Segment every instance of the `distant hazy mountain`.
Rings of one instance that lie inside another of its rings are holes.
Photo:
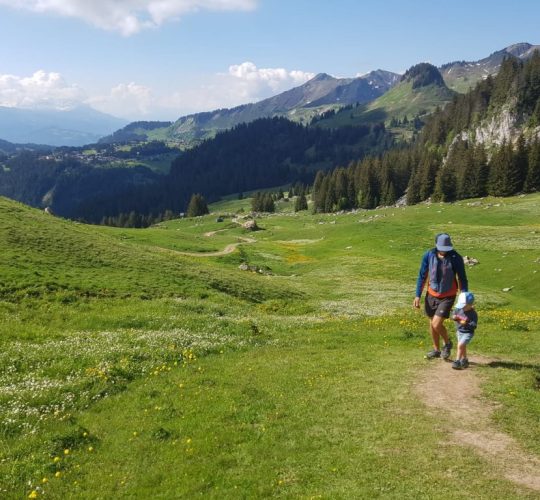
[[[4,154],[11,154],[23,151],[37,151],[42,152],[51,150],[50,146],[46,145],[32,144],[28,143],[22,144],[17,144],[13,143],[0,139],[0,158]]]
[[[459,92],[466,92],[480,80],[490,75],[494,75],[498,73],[500,66],[505,57],[513,56],[523,60],[530,58],[535,50],[540,50],[540,45],[532,45],[528,43],[518,43],[495,52],[487,57],[477,61],[457,61],[445,64],[439,68],[444,79],[449,88]]]
[[[81,106],[71,110],[61,111],[57,110],[27,109],[0,107],[0,138],[13,143],[31,143],[46,144],[56,146],[78,146],[90,143],[95,143],[99,138],[109,134],[126,124],[126,121],[100,112],[89,107]]]

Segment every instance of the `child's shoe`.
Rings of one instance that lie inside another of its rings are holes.
[[[447,359],[450,357],[452,346],[453,348],[453,344],[450,340],[447,344],[444,344],[442,351],[442,357],[443,359]]]
[[[452,368],[458,370],[460,370],[464,368],[463,364],[462,364],[461,360],[457,359],[452,363]]]
[[[468,368],[469,366],[469,362],[467,358],[464,358],[461,360],[461,364],[462,368]]]
[[[431,359],[436,358],[440,358],[441,356],[441,351],[434,349],[426,354],[426,358]]]

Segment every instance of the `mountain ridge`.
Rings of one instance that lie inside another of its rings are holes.
[[[534,45],[527,42],[520,42],[496,51],[486,57],[476,61],[454,61],[441,65],[439,69],[449,88],[462,93],[470,89],[480,80],[485,78],[489,75],[493,76],[499,71],[502,61],[509,56],[515,57],[523,61],[529,59],[533,54],[535,50],[540,50],[540,45]]]
[[[170,127],[161,129],[161,139],[191,144],[213,137],[217,132],[231,128],[238,124],[250,122],[260,118],[284,117],[306,125],[314,117],[326,111],[350,104],[368,102],[381,95],[398,82],[400,75],[380,69],[358,77],[350,78],[337,78],[325,73],[320,73],[305,83],[276,95],[254,103],[243,104],[232,108],[223,108],[211,111],[191,114],[179,118]]]
[[[215,135],[217,131],[228,129],[240,123],[252,121],[258,118],[280,116],[305,124],[329,111],[338,111],[341,107],[366,103],[370,109],[374,107],[368,104],[379,98],[394,87],[403,76],[389,71],[378,69],[358,77],[340,78],[321,72],[304,84],[258,102],[244,104],[231,108],[225,108],[182,116],[170,126],[157,130],[151,138],[180,142],[184,146],[189,147]],[[454,61],[437,67],[447,87],[451,90],[463,93],[473,87],[476,82],[488,75],[495,75],[505,57],[511,56],[524,60],[528,59],[540,46],[524,42],[514,44],[497,51],[478,61]],[[433,103],[441,97],[441,104],[446,103],[451,94],[440,96],[433,96]]]

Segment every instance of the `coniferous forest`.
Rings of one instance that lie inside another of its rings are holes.
[[[168,213],[186,213],[192,193],[201,193],[209,203],[224,195],[298,182],[311,183],[318,169],[330,169],[335,165],[387,149],[394,141],[382,123],[328,130],[300,125],[283,118],[258,119],[250,124],[242,124],[180,154],[172,163],[169,174],[160,176],[143,166],[128,168],[94,168],[71,159],[58,161],[40,158],[37,153],[25,153],[8,160],[6,169],[0,169],[1,194],[35,206],[41,206],[51,200],[52,210],[55,214],[89,222],[116,225],[128,225],[134,221],[135,227],[144,226],[168,217]]]
[[[448,201],[488,195],[508,196],[521,192],[532,192],[540,190],[540,144],[537,131],[540,124],[540,55],[537,51],[530,60],[524,63],[512,58],[505,59],[498,76],[486,78],[467,94],[457,96],[443,110],[439,110],[430,117],[415,142],[407,146],[392,149],[379,155],[368,157],[327,173],[318,172],[313,185],[314,211],[325,212],[355,208],[374,208],[380,205],[391,205],[404,195],[408,204],[415,204],[430,198],[434,201]],[[522,132],[515,141],[503,138],[500,144],[482,142],[475,137],[475,131],[485,120],[496,119],[502,112],[513,113]]]

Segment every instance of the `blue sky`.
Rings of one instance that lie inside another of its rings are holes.
[[[106,112],[129,119],[173,119],[188,113],[232,106],[261,99],[301,84],[318,72],[325,72],[336,76],[351,77],[379,68],[401,73],[415,63],[426,61],[438,65],[455,60],[476,60],[516,42],[540,43],[540,1],[507,2],[476,0],[447,2],[396,0],[381,2],[302,0],[105,0],[0,0],[0,105],[22,107],[46,106],[64,108],[84,103]]]

